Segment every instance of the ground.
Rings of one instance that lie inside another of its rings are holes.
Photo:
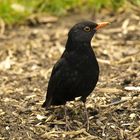
[[[94,19],[93,15],[80,14],[70,15],[64,18],[46,17],[32,17],[23,25],[12,27],[4,30],[2,25],[1,27],[0,42],[0,93],[0,140],[42,140],[49,139],[60,140],[65,139],[88,140],[140,140],[140,134],[140,71],[140,18],[137,12],[131,11],[126,12],[120,11],[121,12],[115,15],[106,13],[105,17],[97,15],[97,21],[112,21],[112,24],[98,32],[92,41],[92,45],[97,57],[100,67],[100,79],[95,89],[88,98],[86,103],[89,115],[90,123],[90,127],[89,131],[86,131],[84,114],[83,109],[83,104],[79,101],[74,101],[67,104],[69,120],[71,127],[71,131],[65,131],[65,123],[63,106],[50,108],[49,110],[44,110],[41,106],[45,98],[48,82],[52,67],[61,55],[63,51],[67,37],[67,33],[71,26],[81,19]]]

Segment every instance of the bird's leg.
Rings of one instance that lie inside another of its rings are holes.
[[[68,122],[67,110],[66,105],[64,105],[64,109],[65,121],[65,130],[68,131],[66,130],[71,130],[70,127],[69,120]]]
[[[86,107],[86,103],[84,102],[83,101],[84,105],[84,110],[86,122],[86,129],[88,132],[89,128],[89,123],[88,112]]]

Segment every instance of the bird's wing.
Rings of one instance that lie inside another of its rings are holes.
[[[58,87],[60,83],[62,76],[63,69],[65,69],[66,62],[64,61],[67,61],[63,58],[60,58],[60,61],[59,59],[55,65],[54,65],[50,78],[48,85],[48,88],[45,102],[43,103],[42,107],[45,107],[46,109],[50,106],[54,96],[56,96],[53,94],[55,94]]]

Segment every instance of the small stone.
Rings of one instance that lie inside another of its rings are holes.
[[[5,127],[7,131],[8,130],[11,128],[8,126]]]
[[[132,119],[133,119],[137,116],[135,115],[137,114],[133,113],[128,116]]]
[[[38,114],[36,117],[38,120],[42,120],[46,118],[45,116],[42,116]]]

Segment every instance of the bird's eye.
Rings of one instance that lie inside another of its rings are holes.
[[[86,26],[85,28],[84,26],[84,31],[89,32],[91,30],[90,27]]]

